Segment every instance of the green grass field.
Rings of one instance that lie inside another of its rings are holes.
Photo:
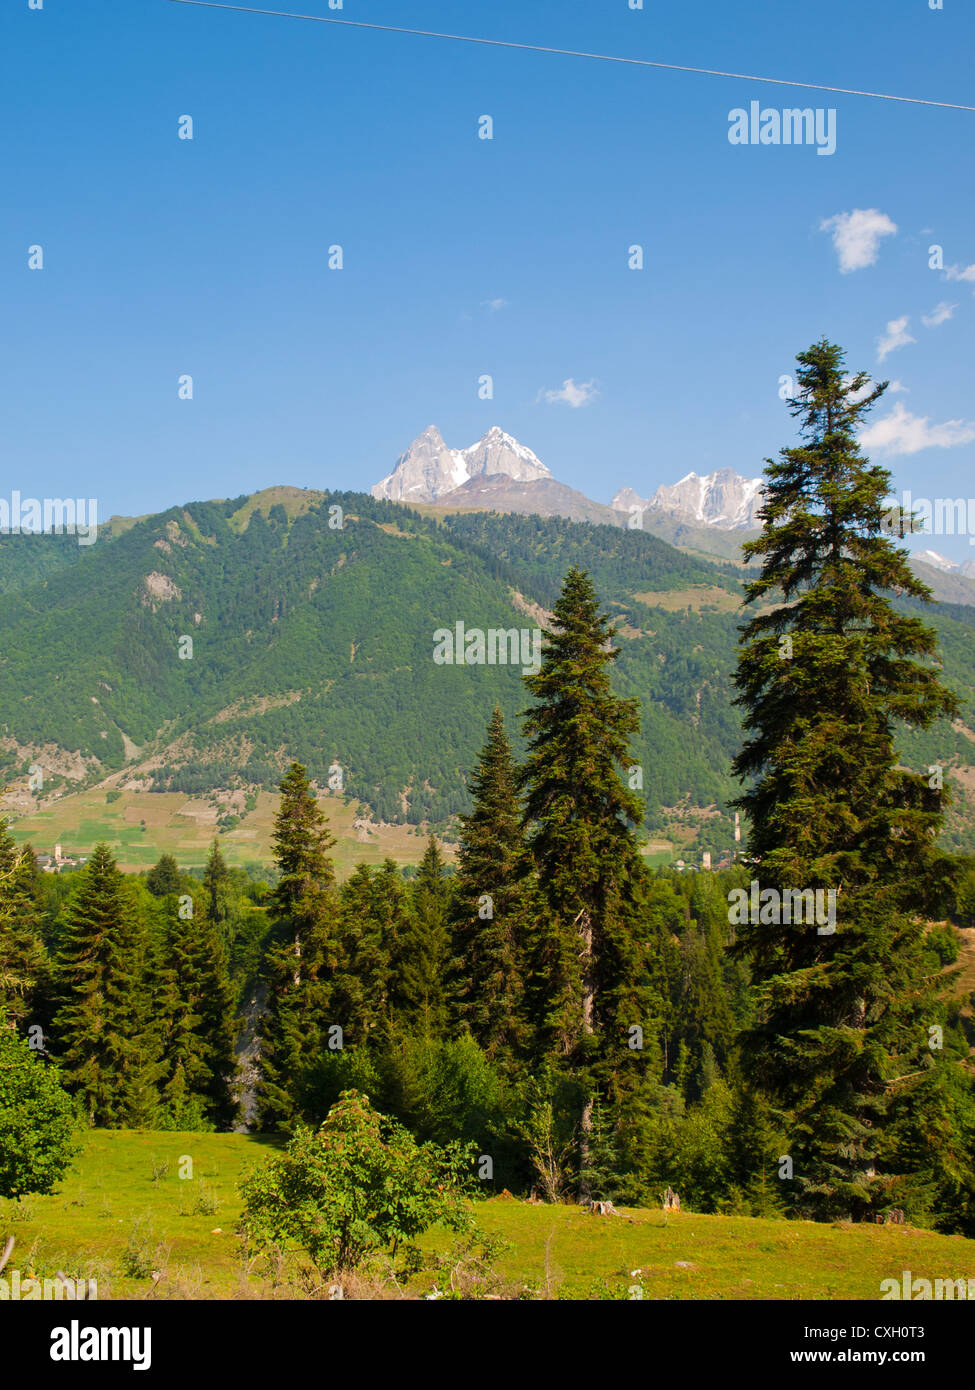
[[[64,796],[41,810],[12,820],[9,830],[18,843],[30,842],[37,853],[50,853],[59,842],[66,857],[88,856],[99,841],[107,843],[124,871],[141,871],[154,865],[163,854],[172,854],[183,869],[204,865],[216,830],[217,811],[205,797],[125,790],[118,800],[107,802],[105,785]],[[426,846],[426,836],[407,825],[384,826],[374,829],[358,829],[352,824],[357,818],[356,808],[336,795],[320,799],[337,842],[333,854],[340,877],[345,877],[357,863],[380,864],[387,855],[402,864],[419,862]],[[259,793],[255,810],[243,815],[237,828],[220,834],[221,853],[231,866],[250,862],[269,864],[273,861],[272,837],[273,821],[280,799],[277,794]]]
[[[902,1270],[930,1279],[975,1278],[975,1241],[907,1228],[835,1225],[633,1210],[620,1217],[598,1218],[577,1207],[534,1205],[504,1196],[477,1203],[474,1214],[482,1230],[503,1236],[512,1246],[498,1268],[512,1286],[529,1285],[540,1297],[682,1299],[880,1299],[882,1279],[902,1277]],[[76,1165],[56,1195],[0,1204],[0,1235],[15,1234],[15,1253],[4,1275],[51,1277],[60,1269],[72,1277],[96,1277],[100,1298],[267,1298],[291,1296],[289,1289],[248,1268],[234,1230],[241,1209],[236,1184],[243,1171],[273,1152],[273,1141],[261,1136],[92,1131]],[[423,1242],[428,1248],[446,1250],[452,1237],[434,1230]],[[414,1295],[430,1287],[430,1276],[419,1276]]]
[[[51,853],[59,842],[66,857],[87,857],[98,842],[107,842],[123,871],[138,872],[152,867],[164,853],[173,855],[182,869],[204,866],[217,828],[217,811],[207,797],[125,790],[117,800],[107,801],[105,784],[67,795],[30,814],[17,815],[10,822],[10,833],[18,844],[31,843],[36,853]],[[427,834],[409,825],[356,826],[357,808],[337,795],[319,798],[336,841],[333,856],[340,879],[345,879],[360,862],[378,866],[387,856],[402,864],[418,864],[427,845]],[[244,813],[236,829],[219,833],[222,854],[230,866],[273,862],[272,831],[280,799],[276,793],[260,792],[254,810]],[[652,840],[645,848],[646,861],[654,867],[667,865],[674,858],[674,847],[668,840]],[[452,862],[454,850],[443,845],[446,859]]]

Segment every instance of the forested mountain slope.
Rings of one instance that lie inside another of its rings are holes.
[[[735,661],[740,586],[725,567],[688,556],[646,532],[533,516],[476,513],[430,517],[362,495],[277,489],[250,497],[188,505],[140,520],[87,548],[71,538],[7,537],[0,540],[0,776],[23,787],[29,765],[38,760],[46,772],[41,798],[113,776],[116,785],[191,792],[276,784],[287,761],[298,757],[321,786],[340,764],[346,792],[379,820],[440,825],[467,806],[465,775],[474,763],[492,707],[499,704],[517,744],[518,714],[527,704],[519,665],[439,665],[432,659],[437,629],[536,628],[570,564],[588,569],[604,604],[619,615],[618,690],[641,700],[642,732],[633,752],[642,769],[648,829],[679,831],[705,848],[731,843],[725,804],[735,789],[727,768],[741,738],[729,680]],[[947,677],[966,699],[975,691],[975,609],[943,606],[929,611],[942,633]],[[975,786],[975,733],[946,727],[902,740],[910,765],[957,762]],[[948,838],[975,848],[975,838],[955,819]]]

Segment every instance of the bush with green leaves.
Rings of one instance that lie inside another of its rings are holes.
[[[0,1009],[0,1196],[18,1198],[28,1194],[46,1195],[52,1192],[67,1170],[76,1151],[74,1111],[71,1100],[60,1084],[56,1070],[46,1065],[16,1033]]]
[[[430,1143],[418,1145],[405,1129],[375,1112],[360,1092],[344,1091],[317,1132],[300,1125],[284,1152],[250,1174],[240,1185],[245,1206],[240,1228],[252,1252],[305,1252],[322,1276],[353,1270],[372,1255],[385,1252],[395,1259],[400,1250],[415,1257],[414,1239],[437,1222],[457,1231],[470,1228],[471,1218],[465,1197],[472,1189],[474,1151],[455,1143],[441,1147]]]

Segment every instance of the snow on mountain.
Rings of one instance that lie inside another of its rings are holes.
[[[951,561],[931,549],[914,552],[914,558],[927,564],[937,569],[945,572],[960,569],[959,565]]]
[[[474,477],[501,474],[519,481],[530,481],[553,478],[551,472],[532,451],[495,425],[482,438],[466,449],[454,450],[448,448],[436,426],[430,425],[397,461],[393,471],[370,489],[375,498],[430,503],[453,491]]]
[[[660,485],[650,499],[641,499],[633,489],[628,487],[619,490],[610,504],[616,510],[629,511],[633,508],[679,515],[700,526],[713,526],[724,530],[753,529],[759,526],[758,513],[763,503],[763,482],[761,478],[747,479],[729,467],[702,476],[693,471],[673,485]]]

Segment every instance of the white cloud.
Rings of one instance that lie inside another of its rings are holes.
[[[964,268],[954,265],[946,268],[945,275],[948,280],[972,282],[975,281],[975,263]]]
[[[560,389],[541,390],[538,399],[543,399],[549,403],[565,403],[574,409],[590,404],[599,394],[594,381],[582,383],[577,383],[570,377],[564,381]]]
[[[888,216],[876,209],[848,211],[821,221],[820,230],[832,232],[833,247],[838,254],[840,273],[847,273],[870,266],[876,262],[881,238],[896,234],[897,226]]]
[[[506,307],[509,303],[506,299],[500,297],[483,301],[481,306],[487,308],[490,312],[495,313]]]
[[[929,417],[914,416],[899,401],[891,414],[877,421],[862,432],[860,442],[867,450],[877,450],[890,455],[912,454],[931,447],[949,448],[975,441],[975,422],[952,420],[933,425],[929,423]]]
[[[876,383],[868,379],[859,390],[855,392],[850,392],[849,399],[851,402],[856,403],[863,400],[871,393],[874,388]],[[848,390],[855,378],[851,373],[843,378],[843,387]]]
[[[892,351],[917,341],[906,331],[909,320],[909,316],[905,316],[888,322],[886,335],[878,338],[878,360],[882,362]]]
[[[950,304],[946,301],[941,301],[929,315],[922,315],[922,322],[926,328],[935,328],[950,319],[958,305]]]
[[[877,382],[868,379],[858,391],[849,393],[849,401],[857,403],[867,398],[876,387]],[[898,379],[889,383],[887,388],[890,393],[904,392],[908,390]],[[847,375],[843,380],[844,387],[849,388],[854,379],[853,375]]]

